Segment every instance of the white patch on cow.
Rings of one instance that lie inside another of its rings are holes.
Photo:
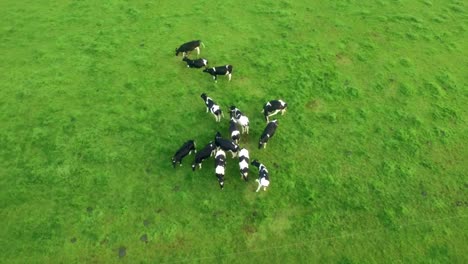
[[[264,165],[262,163],[259,167],[260,172],[262,170],[263,170],[268,173],[268,171]]]
[[[249,153],[247,149],[243,148],[239,151],[239,157],[251,158],[249,156]]]
[[[225,168],[222,166],[217,166],[215,172],[217,174],[224,175],[225,171]]]
[[[202,59],[204,66],[208,65],[207,64],[207,60],[206,59]]]
[[[239,161],[239,166],[241,170],[245,168],[248,168],[249,167],[249,163],[245,160],[244,160],[240,162]]]
[[[216,114],[214,113],[220,109],[219,105],[213,105],[211,108],[211,112],[214,114]]]
[[[231,138],[233,138],[240,135],[240,132],[237,130],[233,131],[231,134]]]
[[[224,151],[222,150],[218,150],[215,155],[215,158],[219,157],[217,156],[221,156],[225,157],[226,155]]]
[[[265,179],[266,178],[261,178],[260,183],[262,186],[268,187],[270,183],[269,180]]]

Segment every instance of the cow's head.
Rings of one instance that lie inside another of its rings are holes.
[[[251,164],[252,165],[258,168],[261,164],[259,161],[255,159],[255,160],[252,161]]]
[[[264,143],[265,145],[268,141],[269,137],[269,135],[265,135],[267,136],[260,138],[258,148],[261,149],[263,147],[265,147]]]
[[[248,172],[241,172],[241,175],[245,182],[246,181],[247,183],[248,179]]]
[[[221,189],[225,188],[224,187],[224,176],[220,174],[216,174],[217,178],[218,178],[218,182]]]
[[[206,93],[203,93],[199,96],[205,101],[206,101],[207,97]]]

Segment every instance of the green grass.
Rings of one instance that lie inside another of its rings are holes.
[[[467,4],[462,1],[245,1],[225,2],[205,0],[177,3],[173,1],[1,1],[0,6],[0,170],[1,201],[0,262],[8,263],[319,263],[467,263],[468,154],[467,99],[468,95]],[[169,158],[186,139],[195,139],[199,148],[211,140],[218,129],[227,136],[228,122],[217,123],[207,114],[200,96],[204,91],[225,109],[233,103],[250,117],[251,133],[241,143],[270,170],[271,184],[267,192],[256,193],[255,170],[251,170],[249,183],[240,181],[236,160],[228,159],[225,190],[220,191],[209,160],[203,169],[194,173],[189,168],[194,156],[184,159],[184,166],[173,169]],[[200,53],[213,65],[234,64],[233,80],[229,82],[222,76],[215,85],[209,75],[187,68],[174,53],[176,46],[193,39],[202,39],[206,46]],[[264,126],[260,110],[265,101],[282,97],[289,105],[288,113],[279,117],[279,128],[265,150],[257,150],[257,143]],[[126,255],[119,258],[119,250],[124,248]]]

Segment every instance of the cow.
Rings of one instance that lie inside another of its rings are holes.
[[[270,138],[274,135],[276,130],[278,126],[278,120],[274,120],[270,122],[269,122],[265,128],[260,138],[258,148],[261,149],[263,145],[263,148],[266,148],[267,143]]]
[[[274,100],[267,102],[264,106],[262,112],[267,123],[269,122],[269,117],[275,115],[279,112],[281,112],[282,116],[284,114],[287,108],[288,104],[282,100]]]
[[[206,67],[208,62],[206,59],[202,58],[194,60],[192,60],[185,56],[183,59],[187,64],[187,67],[192,68],[199,68]]]
[[[217,81],[217,76],[220,75],[228,75],[228,80],[231,81],[231,77],[233,70],[233,66],[231,65],[223,65],[225,66],[221,66],[209,68],[204,69],[203,72],[205,72],[211,74],[216,83]]]
[[[224,151],[222,150],[217,150],[216,154],[215,155],[215,174],[218,180],[219,185],[222,190],[224,187],[224,180],[226,161],[226,155]]]
[[[207,144],[204,148],[196,153],[194,162],[193,162],[192,166],[192,170],[195,171],[197,164],[199,167],[199,169],[201,169],[203,160],[204,160],[214,155],[215,153],[216,146],[212,140],[211,142]]]
[[[269,180],[269,176],[268,171],[264,165],[257,160],[253,160],[251,164],[256,167],[257,167],[259,171],[259,176],[257,180],[256,178],[256,182],[258,182],[258,187],[256,191],[257,192],[262,188],[260,187],[264,187],[264,191],[266,191],[266,189],[269,185],[270,184]]]
[[[230,109],[231,118],[234,118],[238,125],[239,124],[241,126],[242,130],[242,134],[246,133],[247,135],[249,132],[249,121],[248,117],[243,114],[239,109],[234,106],[231,106]]]
[[[247,149],[243,148],[239,150],[239,165],[241,177],[242,180],[243,178],[245,182],[246,181],[248,180],[249,162],[249,153]]]
[[[224,115],[219,105],[216,104],[211,98],[206,95],[206,93],[202,93],[201,96],[201,97],[204,101],[207,108],[206,112],[210,111],[210,112],[215,116],[216,122],[220,122],[222,116],[224,116]]]
[[[196,149],[196,145],[194,140],[188,140],[188,141],[184,143],[182,147],[180,147],[172,158],[172,163],[174,168],[175,168],[177,162],[179,162],[181,167],[182,165],[182,160],[185,156],[190,155],[192,151],[197,152]]]
[[[239,150],[239,146],[234,142],[231,140],[226,139],[222,138],[222,137],[219,131],[218,131],[215,136],[215,143],[219,150],[220,149],[221,149],[225,151],[230,151],[232,154],[232,158],[236,157]]]
[[[229,125],[229,130],[231,137],[232,141],[233,141],[237,144],[238,144],[240,137],[240,133],[238,129],[237,130],[236,122],[234,118],[231,118]]]
[[[195,50],[197,50],[197,55],[201,54],[200,53],[200,45],[205,45],[200,41],[202,40],[194,40],[180,45],[180,47],[175,49],[176,55],[177,56],[180,54],[178,53],[182,53],[184,57],[185,57],[188,52]]]

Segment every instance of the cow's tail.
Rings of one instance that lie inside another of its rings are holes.
[[[200,40],[200,44],[204,47],[202,48],[205,48],[205,44]]]

